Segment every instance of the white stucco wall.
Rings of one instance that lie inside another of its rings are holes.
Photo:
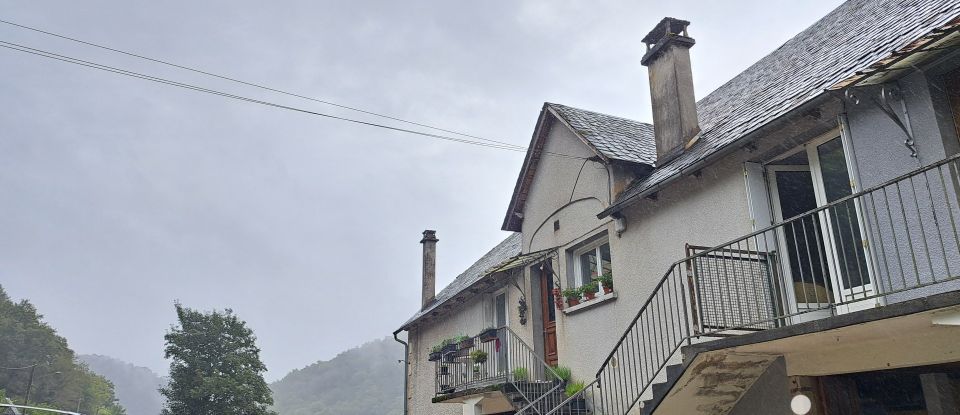
[[[565,259],[571,248],[599,233],[606,232],[610,242],[617,298],[574,314],[558,313],[557,326],[559,364],[571,367],[576,378],[590,380],[670,264],[683,257],[685,244],[714,245],[751,232],[742,169],[742,159],[729,159],[705,170],[700,178],[685,178],[660,193],[658,200],[646,200],[625,212],[628,228],[620,237],[616,236],[611,218],[597,219],[596,214],[606,207],[610,200],[607,171],[598,163],[588,162],[578,176],[582,160],[546,158],[540,166],[525,205],[523,227],[525,250],[530,251],[559,246],[559,260],[553,263],[566,289],[571,272]],[[593,153],[566,127],[555,126],[548,136],[546,151],[589,157]],[[553,221],[560,220],[560,229],[554,232]]]

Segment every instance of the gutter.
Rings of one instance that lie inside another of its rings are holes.
[[[408,389],[409,377],[408,373],[409,369],[409,363],[408,359],[409,353],[409,345],[407,342],[400,340],[397,336],[398,333],[404,329],[399,329],[393,332],[393,337],[395,341],[404,345],[404,357],[403,361],[404,365],[404,382],[403,405],[403,411],[404,415],[408,415]]]
[[[750,143],[776,127],[780,127],[796,115],[801,114],[812,107],[816,107],[824,104],[834,97],[831,93],[822,93],[782,115],[766,123],[754,130],[723,146],[719,150],[692,164],[679,170],[678,172],[653,186],[639,193],[613,205],[597,214],[597,219],[602,219],[608,216],[615,216],[638,201],[667,187],[677,180],[687,176],[742,148],[744,144]]]

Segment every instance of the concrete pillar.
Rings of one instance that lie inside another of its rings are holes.
[[[955,397],[955,391],[947,374],[941,373],[929,373],[919,375],[921,381],[922,389],[926,404],[928,415],[948,415],[960,413]]]
[[[463,409],[463,415],[482,415],[482,407],[479,402],[484,398],[482,397],[473,397],[475,398],[470,398],[464,401],[462,405]]]

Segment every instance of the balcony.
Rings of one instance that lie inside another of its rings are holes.
[[[435,378],[436,396],[432,402],[461,403],[479,399],[485,413],[514,412],[521,414],[544,414],[552,408],[562,408],[564,414],[588,414],[584,400],[575,398],[566,402],[564,375],[548,365],[508,327],[483,332],[478,335],[450,345],[430,358],[435,359]]]
[[[960,189],[960,154],[873,187],[841,198],[716,247],[687,246],[687,256],[670,265],[587,387],[569,399],[583,399],[595,413],[624,414],[639,404],[641,397],[652,397],[654,405],[670,388],[655,382],[674,381],[683,369],[677,365],[679,348],[712,339],[740,336],[928,297],[934,294],[960,290]],[[562,404],[546,413],[560,413]]]

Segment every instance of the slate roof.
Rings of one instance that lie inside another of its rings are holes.
[[[551,109],[602,154],[609,159],[645,164],[653,166],[656,160],[656,151],[653,128],[651,124],[614,116],[553,103],[546,103],[547,107]]]
[[[427,315],[437,308],[453,298],[486,276],[489,270],[514,257],[521,253],[521,233],[513,233],[484,255],[457,277],[437,294],[433,303],[415,314],[401,326],[401,330],[407,329],[410,324]]]
[[[647,177],[629,187],[603,215],[620,210],[649,190],[753,131],[822,94],[829,88],[932,31],[949,23],[960,14],[960,2],[953,0],[849,0],[698,102],[698,116],[702,132],[699,141],[683,154],[656,169]]]

